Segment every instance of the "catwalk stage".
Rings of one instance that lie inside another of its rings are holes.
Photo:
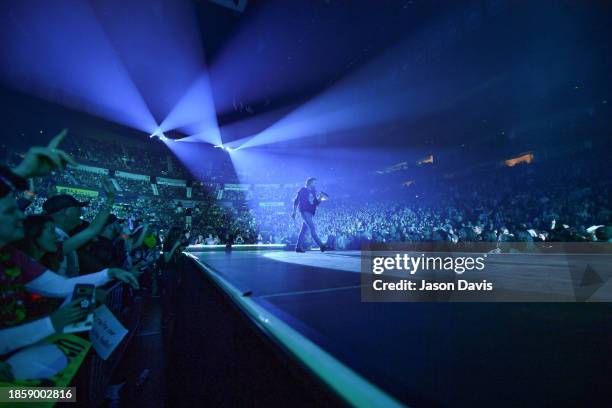
[[[360,253],[356,251],[309,252],[302,254],[280,250],[260,250],[191,252],[205,275],[218,283],[264,332],[350,402],[362,406],[390,406],[394,404],[413,406],[566,406],[578,401],[583,405],[612,400],[612,363],[609,352],[612,342],[612,308],[609,303],[471,303],[433,302],[367,303],[360,300]],[[519,270],[529,263],[517,256],[515,270]]]

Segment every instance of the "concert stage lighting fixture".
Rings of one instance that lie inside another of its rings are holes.
[[[157,128],[153,134],[149,135],[149,138],[154,139],[152,138],[156,138],[159,140],[163,142],[172,141],[174,141],[174,139],[170,139],[164,135],[160,128]]]
[[[234,151],[235,149],[232,148],[228,146],[218,145],[214,145],[214,148],[219,148],[229,153]]]

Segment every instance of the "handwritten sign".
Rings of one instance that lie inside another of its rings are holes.
[[[105,305],[101,305],[94,313],[94,322],[92,330],[90,332],[90,340],[94,348],[102,360],[107,360],[128,332]]]

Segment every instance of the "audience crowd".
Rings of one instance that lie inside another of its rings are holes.
[[[149,182],[78,170],[74,159],[63,149],[64,131],[44,147],[33,147],[17,161],[0,168],[0,357],[0,381],[13,381],[15,368],[5,361],[7,356],[24,349],[84,319],[93,309],[71,299],[76,284],[88,284],[96,287],[96,304],[105,303],[104,287],[114,280],[130,285],[132,295],[156,292],[162,296],[163,327],[172,327],[175,316],[173,306],[180,277],[179,266],[184,249],[190,245],[274,244],[295,245],[301,224],[290,216],[293,196],[298,187],[276,185],[256,186],[246,191],[220,190],[221,184],[196,182],[192,186],[193,200],[178,199],[174,191],[186,191],[186,187],[158,185],[159,195],[154,194]],[[421,241],[470,242],[570,242],[612,241],[612,187],[605,167],[599,168],[587,160],[576,159],[568,167],[539,163],[500,168],[470,177],[445,177],[407,184],[395,191],[358,189],[338,192],[318,207],[315,222],[320,236],[330,249],[358,249],[367,242],[417,242]],[[73,141],[70,150],[76,157],[107,166],[115,159],[80,148]],[[126,164],[125,170],[135,171],[126,155],[118,161]]]
[[[77,162],[114,170],[119,170],[148,175],[156,175],[164,177],[184,178],[189,177],[189,173],[182,164],[169,152],[163,153],[153,146],[146,148],[135,145],[126,144],[100,138],[89,137],[85,135],[81,135],[67,141],[65,149]]]
[[[97,178],[97,191],[80,194],[78,189],[62,191],[47,181],[57,180],[60,173],[74,184],[73,176],[67,166],[76,164],[71,156],[60,145],[66,135],[64,130],[46,146],[30,148],[20,162],[9,166],[0,166],[0,382],[29,381],[34,377],[21,377],[22,373],[37,370],[39,360],[27,358],[9,359],[14,353],[26,351],[55,334],[64,333],[67,328],[84,321],[99,306],[106,302],[107,289],[115,280],[129,286],[122,296],[137,297],[154,292],[162,297],[164,327],[172,327],[175,315],[173,299],[180,277],[176,266],[189,242],[185,229],[185,215],[168,201],[156,198],[121,199],[112,179],[91,172],[92,179]],[[92,287],[92,302],[77,297],[77,288]],[[48,366],[45,376],[53,376]],[[57,370],[62,370],[61,364],[57,364]],[[88,331],[86,326],[79,331]]]
[[[431,182],[426,186],[412,185],[390,195],[369,194],[355,195],[350,198],[326,201],[319,206],[315,220],[319,235],[330,247],[340,249],[359,249],[363,242],[391,242],[442,241],[455,242],[476,241],[499,242],[578,241],[606,241],[612,237],[612,204],[610,200],[612,188],[609,178],[597,178],[602,173],[587,162],[574,162],[572,167],[552,167],[536,164],[519,166],[512,168],[504,167],[467,179],[445,179]],[[289,217],[290,211],[287,203],[284,207],[259,207],[252,211],[258,234],[258,240],[265,243],[295,242],[301,225]]]

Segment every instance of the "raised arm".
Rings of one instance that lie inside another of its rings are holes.
[[[65,152],[57,148],[67,134],[67,130],[63,129],[59,134],[52,139],[46,147],[32,147],[26,154],[22,162],[16,167],[12,169],[15,174],[25,179],[33,177],[39,177],[44,176],[57,169],[62,169],[68,164],[75,164],[72,158]]]
[[[142,229],[140,233],[138,238],[132,246],[132,250],[133,249],[139,248],[142,244],[147,233],[149,228],[148,224],[144,224]]]
[[[106,194],[106,201],[104,205],[92,222],[89,227],[64,241],[63,246],[63,254],[66,255],[88,243],[88,242],[101,233],[110,215],[115,199],[115,193],[116,191],[112,183],[109,179],[104,179],[102,185]]]
[[[76,284],[92,284],[96,286],[101,286],[115,279],[122,281],[129,284],[135,288],[139,288],[138,280],[129,272],[118,268],[109,268],[98,272],[71,278],[66,278],[55,273],[49,270],[45,272],[37,278],[27,284],[26,289],[31,292],[37,293],[44,296],[63,298],[70,296]]]

